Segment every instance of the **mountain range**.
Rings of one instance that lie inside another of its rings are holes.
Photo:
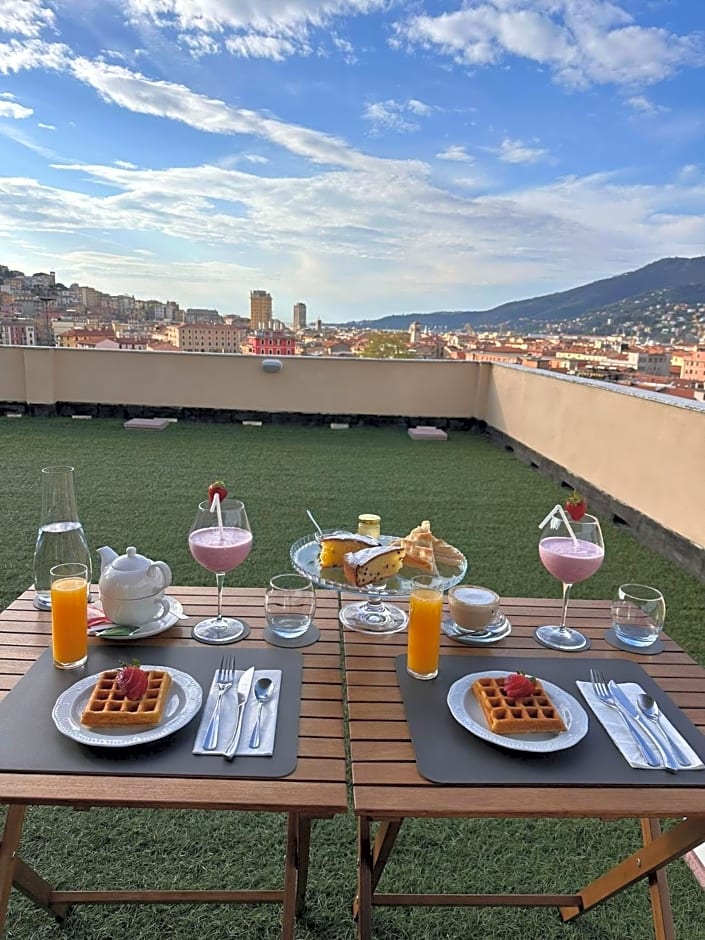
[[[684,304],[705,303],[705,256],[692,258],[664,258],[633,271],[589,283],[564,291],[518,301],[509,302],[485,311],[465,310],[390,315],[374,320],[357,321],[345,325],[371,329],[406,330],[413,321],[432,330],[445,331],[462,330],[466,325],[475,330],[511,328],[529,332],[544,329],[567,330],[587,327],[586,332],[605,332],[600,325],[615,327],[615,322],[638,319],[640,311],[645,311],[657,304]]]

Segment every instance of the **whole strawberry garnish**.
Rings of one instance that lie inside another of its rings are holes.
[[[119,690],[131,701],[138,701],[142,698],[146,691],[148,686],[148,674],[141,669],[138,661],[134,660],[132,664],[123,664],[117,675],[117,685]]]
[[[506,676],[504,683],[504,690],[507,697],[515,701],[533,695],[535,691],[535,679],[520,672]]]
[[[587,502],[584,497],[579,494],[576,490],[572,490],[564,505],[566,511],[574,521],[579,521],[585,514],[587,510]]]
[[[218,495],[220,501],[224,500],[227,496],[228,492],[225,484],[221,481],[215,481],[208,486],[208,500],[211,505],[216,494]]]

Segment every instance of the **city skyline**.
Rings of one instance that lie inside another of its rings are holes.
[[[53,269],[64,282],[90,283],[102,291],[177,300],[183,307],[216,307],[222,314],[245,314],[250,290],[264,288],[274,297],[273,317],[289,321],[295,302],[306,300],[309,319],[332,323],[441,309],[488,309],[501,303],[562,290],[637,268],[663,256],[700,256],[705,239],[705,170],[699,148],[705,126],[705,108],[699,94],[705,70],[705,6],[693,0],[672,3],[592,0],[496,0],[434,3],[413,8],[371,0],[267,1],[255,13],[239,0],[136,0],[74,3],[4,0],[0,35],[0,254],[24,272]]]

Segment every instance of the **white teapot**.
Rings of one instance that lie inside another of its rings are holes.
[[[138,553],[133,546],[127,548],[125,554],[119,556],[110,548],[106,546],[97,550],[101,560],[99,586],[104,613],[115,624],[127,626],[141,626],[164,615],[169,608],[164,596],[165,589],[171,584],[171,570],[165,562],[152,560]]]

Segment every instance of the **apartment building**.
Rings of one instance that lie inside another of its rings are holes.
[[[33,322],[24,320],[11,320],[0,322],[0,345],[11,346],[36,346],[36,330]]]
[[[681,378],[696,383],[705,383],[705,347],[696,349],[691,355],[684,355],[681,370]]]
[[[307,309],[306,304],[302,302],[298,302],[293,305],[293,329],[295,332],[304,329],[307,323]]]
[[[242,353],[254,355],[271,355],[276,356],[295,355],[295,347],[296,341],[293,334],[277,330],[261,330],[253,333],[241,344]]]
[[[272,320],[272,297],[267,291],[261,290],[254,290],[250,292],[250,325],[253,330],[267,329],[270,325]]]
[[[222,323],[185,323],[181,324],[171,324],[166,327],[166,340],[176,348],[182,351],[236,353],[240,352],[240,344],[246,335],[246,331],[240,327],[227,325]]]

